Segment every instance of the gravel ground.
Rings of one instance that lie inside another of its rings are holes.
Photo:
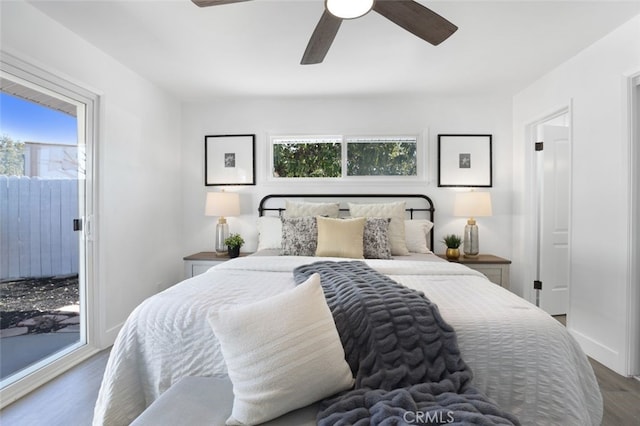
[[[78,288],[78,275],[73,276],[34,278],[24,278],[13,280],[0,281],[0,329],[15,327],[21,322],[33,318],[37,318],[46,315],[55,315],[59,313],[58,308],[79,303]],[[50,327],[30,328],[30,332],[44,332],[55,331],[56,326],[53,321]]]

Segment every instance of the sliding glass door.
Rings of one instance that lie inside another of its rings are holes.
[[[38,371],[87,344],[87,302],[88,274],[87,229],[89,178],[91,169],[88,155],[91,130],[91,106],[71,91],[57,90],[55,84],[14,74],[3,69],[0,75],[0,315],[0,387],[1,391],[25,377],[36,375]]]

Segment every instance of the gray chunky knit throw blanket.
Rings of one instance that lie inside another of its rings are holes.
[[[358,261],[340,262],[323,261],[299,267],[294,270],[295,281],[299,285],[315,272],[320,274],[325,297],[333,315],[345,352],[346,359],[355,377],[355,388],[324,401],[317,420],[319,425],[412,425],[416,424],[439,425],[447,424],[500,425],[519,425],[518,419],[502,410],[491,400],[471,386],[472,372],[461,357],[454,330],[441,317],[437,307],[421,293],[403,286]]]

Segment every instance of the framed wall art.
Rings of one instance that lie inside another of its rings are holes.
[[[255,134],[246,134],[244,135],[209,135],[205,136],[205,186],[240,185],[255,185]]]
[[[473,135],[463,134],[459,135],[449,134],[439,134],[438,139],[438,187],[492,187],[492,135]]]

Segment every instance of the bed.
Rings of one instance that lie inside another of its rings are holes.
[[[429,252],[412,253],[408,256],[395,256],[391,259],[363,259],[366,265],[407,287],[421,291],[438,306],[442,318],[454,328],[462,357],[473,371],[473,383],[476,388],[519,419],[522,424],[559,425],[598,425],[602,418],[602,400],[592,368],[579,346],[560,323],[523,299],[492,283],[479,273],[459,264],[445,262]],[[95,407],[94,425],[127,425],[173,384],[187,376],[223,376],[228,371],[218,341],[207,321],[207,314],[226,305],[242,305],[269,298],[294,288],[293,269],[318,261],[319,257],[282,255],[265,240],[257,255],[235,259],[216,266],[203,274],[184,281],[150,298],[137,307],[125,323],[114,344]],[[392,198],[401,198],[406,221],[433,221],[434,210],[432,201],[424,195],[411,196],[367,195],[367,201],[386,203]],[[280,203],[294,197],[314,201],[331,198],[327,195],[303,196],[279,195],[266,197],[260,204],[260,217],[284,215],[285,207],[265,207],[268,202]],[[433,247],[432,229],[422,234],[427,250]],[[346,259],[328,256],[319,260],[342,261]],[[339,215],[349,215],[349,209],[340,206]],[[345,199],[352,200],[357,196],[344,195]],[[424,204],[417,207],[408,205],[416,202]]]

